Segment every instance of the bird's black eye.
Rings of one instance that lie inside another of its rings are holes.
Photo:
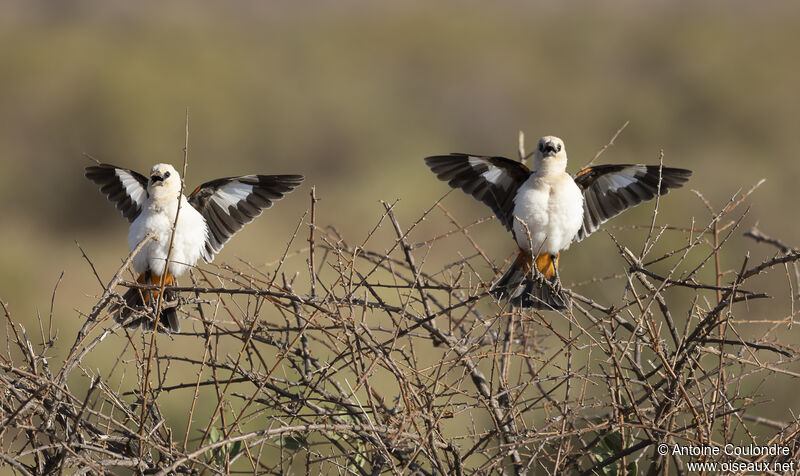
[[[164,175],[165,178],[168,178],[170,176],[170,172],[168,170]],[[559,149],[560,151],[560,147],[559,145]]]
[[[544,152],[544,143],[540,142],[538,148],[540,152]]]
[[[560,151],[562,150],[562,146],[560,143],[557,147],[557,151],[561,152]]]

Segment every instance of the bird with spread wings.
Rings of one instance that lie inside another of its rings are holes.
[[[478,156],[458,153],[427,157],[424,161],[438,177],[454,188],[459,188],[490,207],[500,221],[512,234],[518,246],[518,256],[500,279],[491,286],[490,291],[496,299],[508,298],[513,306],[549,310],[566,310],[571,304],[561,285],[557,272],[560,252],[594,232],[603,223],[627,209],[683,185],[692,174],[691,170],[648,165],[600,165],[588,167],[571,176],[566,172],[567,156],[563,141],[559,137],[545,136],[539,140],[533,156],[533,171],[520,162],[501,157]]]
[[[300,175],[249,175],[212,180],[199,186],[187,197],[181,193],[181,179],[175,168],[168,164],[157,164],[153,166],[148,177],[134,171],[108,164],[98,164],[85,168],[85,177],[94,182],[130,223],[128,242],[131,250],[151,232],[155,237],[147,243],[132,260],[139,284],[160,285],[170,285],[201,258],[210,263],[228,240],[244,226],[298,186],[305,178]],[[130,288],[123,296],[124,303],[114,304],[115,320],[129,327],[141,327],[151,331],[156,325],[156,321],[148,311],[155,307],[159,297],[158,291],[143,291],[138,288]],[[176,306],[163,306],[158,322],[160,330],[178,333],[180,329]],[[173,293],[166,292],[161,301],[170,302],[178,297]]]

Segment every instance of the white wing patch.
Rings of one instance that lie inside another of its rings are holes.
[[[510,185],[511,178],[507,175],[503,169],[492,165],[483,159],[473,158],[469,158],[468,163],[473,167],[484,166],[488,166],[488,170],[482,173],[481,176],[487,181],[499,187],[506,188]]]
[[[227,211],[230,207],[237,208],[239,201],[244,200],[253,192],[253,185],[246,184],[238,181],[233,181],[219,188],[213,195],[211,199],[219,205],[223,210]],[[242,177],[243,179],[247,179],[249,177]]]
[[[636,175],[646,173],[647,170],[645,166],[631,166],[618,172],[605,175],[598,178],[599,185],[601,189],[616,191],[637,182]]]
[[[484,172],[482,175],[485,179],[491,183],[500,187],[506,188],[510,182],[510,178],[505,174],[503,170],[497,167],[490,167],[488,171]]]
[[[140,207],[142,207],[147,198],[147,191],[138,180],[124,169],[116,168],[115,173],[125,189],[125,193]]]

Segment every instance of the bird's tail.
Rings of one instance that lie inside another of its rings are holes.
[[[548,253],[537,256],[535,260],[535,268],[533,267],[534,261],[531,255],[521,249],[516,259],[499,280],[492,285],[489,292],[497,299],[508,299],[513,306],[517,307],[559,311],[568,309],[571,305],[571,301],[562,288],[557,271],[559,255],[554,256]]]
[[[159,290],[144,290],[137,288],[130,288],[123,296],[124,304],[117,304],[110,308],[112,312],[117,311],[114,317],[116,322],[123,323],[126,328],[137,328],[141,326],[145,331],[152,331],[155,326],[155,322],[152,316],[155,308],[158,304]],[[162,308],[159,318],[159,332],[177,333],[181,331],[177,313],[177,306],[168,304],[176,299],[177,295],[174,291],[166,290],[162,299]],[[161,276],[153,273],[148,270],[137,277],[137,283],[159,286],[162,284]],[[175,280],[173,274],[167,273],[163,281],[166,286],[174,284]]]

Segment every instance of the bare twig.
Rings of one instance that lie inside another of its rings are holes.
[[[746,236],[776,251],[754,264],[731,244],[746,213],[738,210],[753,188],[716,208],[701,196],[711,212],[707,224],[656,225],[656,210],[649,226],[631,227],[632,244],[610,235],[623,264],[601,270],[578,270],[581,291],[566,290],[573,298],[573,311],[559,314],[511,307],[488,297],[488,283],[494,276],[493,258],[474,237],[467,235],[468,251],[454,249],[453,240],[484,219],[462,227],[437,201],[404,229],[396,204],[384,204],[375,225],[363,239],[348,244],[346,234],[326,226],[313,189],[309,221],[304,214],[282,253],[238,266],[211,265],[193,270],[191,286],[131,284],[121,278],[149,236],[131,252],[89,312],[63,362],[51,353],[59,339],[42,320],[39,332],[29,334],[2,300],[8,346],[0,356],[0,430],[2,462],[21,474],[135,472],[139,474],[285,474],[291,472],[351,474],[615,474],[688,472],[689,458],[660,456],[658,444],[710,447],[764,445],[794,448],[800,428],[794,415],[765,418],[752,412],[779,399],[771,388],[797,380],[798,349],[784,331],[796,318],[794,309],[773,315],[752,303],[767,296],[757,275],[778,273],[785,277],[800,260],[797,248],[753,229]],[[148,292],[183,294],[172,305],[182,301],[204,328],[171,337],[176,345],[156,346],[156,334],[118,333],[119,325],[101,327],[119,284]],[[445,214],[441,229],[411,245],[411,231],[437,207]],[[776,455],[738,455],[736,462],[773,464],[787,461]],[[308,246],[293,246],[303,224],[309,224]],[[768,289],[776,306],[783,304],[786,290]],[[55,288],[50,303],[50,321],[59,320]],[[524,136],[520,135],[518,157],[525,158]],[[98,372],[108,354],[117,358]],[[308,269],[308,294],[297,293],[304,285]],[[730,461],[706,454],[708,462]],[[87,269],[86,287],[95,280]],[[737,269],[724,269],[735,258]]]

